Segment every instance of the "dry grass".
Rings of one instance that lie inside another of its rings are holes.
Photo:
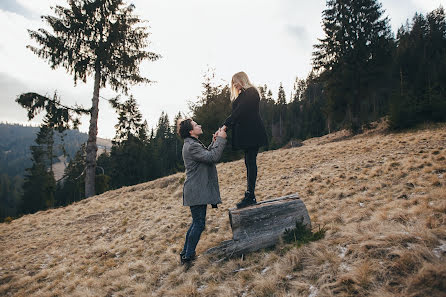
[[[199,256],[194,267],[186,273],[178,263],[178,257],[190,219],[189,209],[181,206],[183,173],[105,193],[66,207],[25,216],[8,224],[0,224],[0,295],[5,296],[371,296],[446,296],[446,125],[441,125],[433,128],[390,135],[383,130],[371,131],[354,137],[344,132],[307,140],[302,147],[259,153],[258,201],[298,192],[308,208],[314,226],[323,225],[328,229],[325,238],[299,248],[282,244],[273,249],[226,261],[220,261],[201,255],[205,250],[231,237],[227,211],[241,198],[245,185],[245,171],[243,161],[219,164],[218,168],[223,204],[217,210],[209,208],[206,229],[197,248]]]

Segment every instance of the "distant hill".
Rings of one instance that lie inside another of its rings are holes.
[[[107,192],[61,208],[40,211],[0,225],[0,296],[9,296],[445,296],[446,268],[446,124],[432,128],[398,133],[380,131],[353,136],[344,131],[306,140],[301,147],[263,152],[258,155],[257,199],[260,201],[297,192],[307,207],[314,227],[324,226],[327,231],[324,239],[301,246],[282,243],[273,248],[226,261],[203,255],[204,251],[232,237],[227,211],[242,197],[246,184],[243,160],[217,164],[223,204],[217,209],[208,208],[206,228],[197,247],[198,258],[195,265],[186,274],[178,262],[185,235],[191,221],[190,210],[182,205],[183,172],[156,180]]]
[[[36,133],[39,131],[39,127],[27,126],[18,124],[0,123],[0,174],[4,173],[10,176],[23,176],[26,168],[28,168],[32,165],[31,158],[30,146],[35,144]],[[72,159],[83,143],[87,142],[88,136],[86,133],[82,133],[77,130],[68,130],[64,132],[64,143],[65,149],[68,155],[67,162]],[[60,135],[58,132],[55,136],[55,154],[61,158],[63,154],[60,147],[61,143]],[[110,140],[98,138],[98,142],[99,152],[106,148],[109,150],[112,144]]]

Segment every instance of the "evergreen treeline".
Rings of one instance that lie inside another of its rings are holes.
[[[28,126],[17,124],[0,123],[0,153],[0,174],[5,174],[11,177],[16,176],[23,177],[25,173],[25,169],[31,167],[31,151],[30,147],[34,144],[39,127]],[[86,142],[88,135],[77,130],[67,130],[62,134],[56,131],[54,138],[54,154],[57,156],[62,156],[65,151],[68,161],[72,159],[82,144]]]
[[[446,121],[446,19],[442,6],[425,16],[418,14],[400,28],[394,37],[380,4],[375,0],[327,0],[327,8],[323,13],[323,27],[325,35],[314,47],[312,72],[304,79],[296,79],[292,95],[288,99],[281,84],[277,90],[272,90],[266,85],[258,87],[261,95],[260,110],[267,132],[269,143],[267,150],[282,147],[288,143],[322,135],[345,128],[359,134],[365,125],[384,116],[389,115],[391,127],[395,129],[407,128],[426,121]],[[96,193],[155,179],[184,169],[181,157],[182,142],[175,133],[175,125],[180,113],[171,124],[167,114],[162,113],[155,128],[149,131],[134,99],[131,95],[126,101],[110,100],[118,115],[116,134],[111,152],[98,157],[96,175]],[[62,206],[85,198],[85,147],[78,151],[66,169],[64,179],[56,185],[47,161],[41,162],[42,156],[51,156],[49,141],[42,129],[32,150],[34,163],[29,169],[23,186],[24,194],[17,190],[15,194],[2,199],[2,216],[15,210],[19,213],[29,212],[54,206]],[[190,107],[190,116],[203,127],[204,133],[200,139],[206,144],[210,143],[213,134],[222,124],[231,111],[228,85],[215,85],[212,73],[204,77],[202,95]],[[232,152],[230,143],[224,151],[223,161],[233,160],[241,157],[241,152]],[[11,189],[20,185],[20,181],[5,181],[2,175],[1,189]],[[27,192],[38,189],[43,195],[27,196]],[[14,205],[18,201],[24,201],[21,207]]]
[[[33,163],[31,167],[26,170],[23,187],[23,203],[21,209],[23,213],[33,213],[40,210],[54,207],[54,194],[56,183],[52,168],[53,160],[55,156],[53,151],[54,145],[54,129],[50,126],[46,125],[42,125],[37,135],[35,145],[31,146],[32,158]]]
[[[323,14],[323,28],[325,35],[314,47],[313,60],[313,67],[319,74],[318,80],[322,82],[326,101],[325,105],[327,118],[326,123],[328,130],[336,130],[340,128],[349,128],[354,132],[360,132],[362,125],[383,115],[387,112],[387,103],[392,86],[390,82],[392,53],[394,49],[394,44],[388,19],[384,17],[380,3],[374,0],[329,0]]]
[[[10,177],[6,174],[1,174],[0,177],[0,221],[7,217],[14,217],[21,213],[22,213],[20,208],[22,204],[22,200],[23,192],[22,188],[23,186],[23,178],[19,176]]]
[[[0,123],[0,220],[7,217],[14,217],[24,212],[23,205],[23,188],[25,175],[27,174],[27,168],[32,168],[33,164],[32,155],[33,146],[35,145],[36,138],[39,132],[39,127],[28,126],[19,124]],[[82,133],[77,130],[67,130],[62,134],[54,130],[53,141],[54,141],[52,149],[55,156],[61,156],[65,153],[68,162],[72,159],[81,146],[86,140],[88,136],[84,133]],[[44,166],[48,168],[49,163]],[[57,161],[53,158],[53,162]]]
[[[116,134],[110,154],[102,154],[98,160],[98,164],[110,178],[109,187],[114,189],[124,186],[132,185],[165,176],[184,169],[181,158],[182,141],[177,137],[176,132],[175,125],[169,123],[169,119],[167,114],[163,112],[159,119],[155,130],[148,131],[147,122],[143,120],[135,99],[131,96],[126,102],[120,103],[116,100],[111,102],[116,111],[119,115],[118,122],[116,126]],[[178,114],[176,120],[181,116]]]
[[[411,127],[421,122],[428,121],[446,121],[446,21],[444,9],[440,7],[427,15],[417,14],[413,17],[412,22],[408,22],[398,30],[396,42],[397,46],[394,56],[394,83],[393,96],[390,107],[390,115],[391,123],[394,128],[402,128]]]

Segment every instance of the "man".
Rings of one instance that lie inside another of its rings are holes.
[[[185,265],[188,270],[196,256],[195,249],[202,233],[205,227],[207,205],[210,204],[214,207],[221,202],[219,188],[217,172],[215,164],[220,159],[226,144],[226,133],[223,129],[219,129],[213,136],[213,142],[206,148],[198,138],[203,132],[200,125],[191,119],[182,120],[178,125],[178,134],[184,139],[184,143],[182,153],[186,171],[186,178],[183,190],[183,205],[190,207],[193,221],[187,232],[184,247],[180,254],[181,264]]]

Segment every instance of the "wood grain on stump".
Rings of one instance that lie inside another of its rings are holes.
[[[253,205],[240,209],[235,208],[229,209],[229,217],[234,239],[222,242],[219,246],[209,249],[206,253],[228,256],[234,256],[273,246],[277,243],[286,229],[293,229],[296,225],[296,221],[301,221],[311,229],[311,224],[309,215],[305,205],[297,193],[275,199],[263,201]]]

